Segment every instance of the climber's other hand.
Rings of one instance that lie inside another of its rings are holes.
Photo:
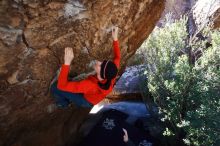
[[[65,49],[64,62],[65,65],[70,65],[74,57],[73,49],[69,47],[66,47]]]
[[[113,28],[112,26],[112,36],[114,41],[117,41],[118,39],[118,27],[114,26]]]

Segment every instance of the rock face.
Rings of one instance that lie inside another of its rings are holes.
[[[166,14],[170,13],[173,15],[168,15],[168,17],[172,17],[174,19],[178,19],[182,16],[181,15],[187,14],[186,15],[190,12],[192,13],[196,24],[199,28],[203,26],[204,23],[210,22],[210,19],[213,20],[214,24],[214,28],[219,28],[220,26],[220,1],[218,0],[166,0],[165,7],[165,9],[162,15],[161,19],[158,24],[159,26],[163,26],[163,22]]]
[[[80,109],[72,108],[61,110],[55,110],[53,106],[49,91],[49,85],[54,76],[56,71],[63,62],[64,47],[70,46],[74,49],[75,57],[71,67],[71,74],[78,74],[92,70],[88,66],[91,60],[97,59],[101,60],[112,57],[112,52],[111,27],[115,25],[119,27],[119,38],[122,56],[121,69],[121,73],[128,59],[134,54],[136,50],[148,36],[153,29],[161,14],[164,8],[164,0],[117,0],[100,0],[96,1],[84,0],[11,0],[1,0],[0,3],[0,97],[0,145],[8,146],[45,145],[49,146],[64,145],[64,143],[69,143],[73,144],[76,140],[76,131],[86,116],[89,109]]]
[[[167,0],[165,5],[165,9],[162,16],[166,15],[168,13],[172,13],[174,19],[179,19],[181,16],[182,15],[186,13],[187,8],[191,5],[191,1],[189,0]]]
[[[190,13],[188,12],[192,12],[193,16],[195,20],[196,25],[200,28],[204,23],[205,22],[210,22],[210,18],[212,20],[214,20],[214,28],[219,28],[220,26],[220,1],[218,0],[166,0],[165,7],[165,9],[160,20],[158,24],[159,26],[163,26],[164,21],[165,17],[168,13],[171,13],[173,15],[167,15],[168,19],[171,18],[175,19],[179,19],[181,16],[182,15],[186,14],[186,15]]]
[[[181,18],[184,15],[188,15],[191,10],[192,6],[194,5],[196,1],[194,0],[166,0],[165,7],[165,9],[159,22],[158,21],[158,26],[161,27],[163,27],[166,23],[167,21],[171,22],[177,19],[177,20]]]
[[[193,8],[194,19],[196,20],[196,25],[197,23],[198,27],[203,27],[204,23],[206,23],[210,21],[210,18],[214,23],[214,28],[219,28],[220,26],[220,1],[218,0],[198,0]]]

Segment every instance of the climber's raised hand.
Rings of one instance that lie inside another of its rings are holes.
[[[112,36],[114,41],[117,41],[118,39],[118,27],[114,26],[113,28],[112,26]]]
[[[73,49],[69,47],[66,47],[65,49],[64,62],[65,65],[70,65],[74,57]]]

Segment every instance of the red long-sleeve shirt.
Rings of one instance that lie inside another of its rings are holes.
[[[63,91],[65,91],[75,93],[82,93],[84,94],[84,98],[93,105],[96,104],[106,97],[112,90],[115,82],[115,78],[113,79],[112,80],[110,87],[108,90],[105,90],[99,87],[98,83],[99,81],[97,77],[97,75],[93,75],[89,76],[85,79],[77,82],[72,81],[68,81],[67,76],[68,78],[69,69],[70,69],[69,65],[65,65],[63,64],[61,68],[61,71],[59,75],[58,80],[57,88]],[[116,64],[117,68],[119,68],[121,55],[120,56],[119,42],[117,41],[113,41],[114,58],[113,62]],[[100,82],[105,84],[106,80],[104,80]]]

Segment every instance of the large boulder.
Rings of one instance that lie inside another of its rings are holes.
[[[116,99],[116,100],[121,98],[132,99],[142,99],[144,95],[144,94],[147,90],[147,76],[143,74],[147,67],[146,65],[137,65],[135,66],[126,67],[125,71],[124,72],[120,77],[120,78],[115,85],[112,92],[107,96],[108,98],[112,99]]]
[[[88,113],[89,109],[80,109],[72,108],[61,110],[54,110],[53,103],[49,90],[50,83],[63,61],[64,48],[68,46],[73,47],[75,55],[74,61],[72,63],[71,68],[71,74],[79,74],[92,70],[88,67],[91,60],[97,59],[101,60],[112,57],[112,42],[110,28],[115,25],[119,27],[119,38],[122,57],[121,68],[121,73],[126,65],[127,60],[135,53],[137,49],[148,36],[151,32],[159,19],[164,8],[164,0],[144,0],[140,1],[132,0],[99,0],[97,1],[83,0],[2,0],[0,2],[0,101],[0,145],[8,146],[45,145],[49,146],[62,145],[69,143],[73,144],[76,140],[76,131]]]

